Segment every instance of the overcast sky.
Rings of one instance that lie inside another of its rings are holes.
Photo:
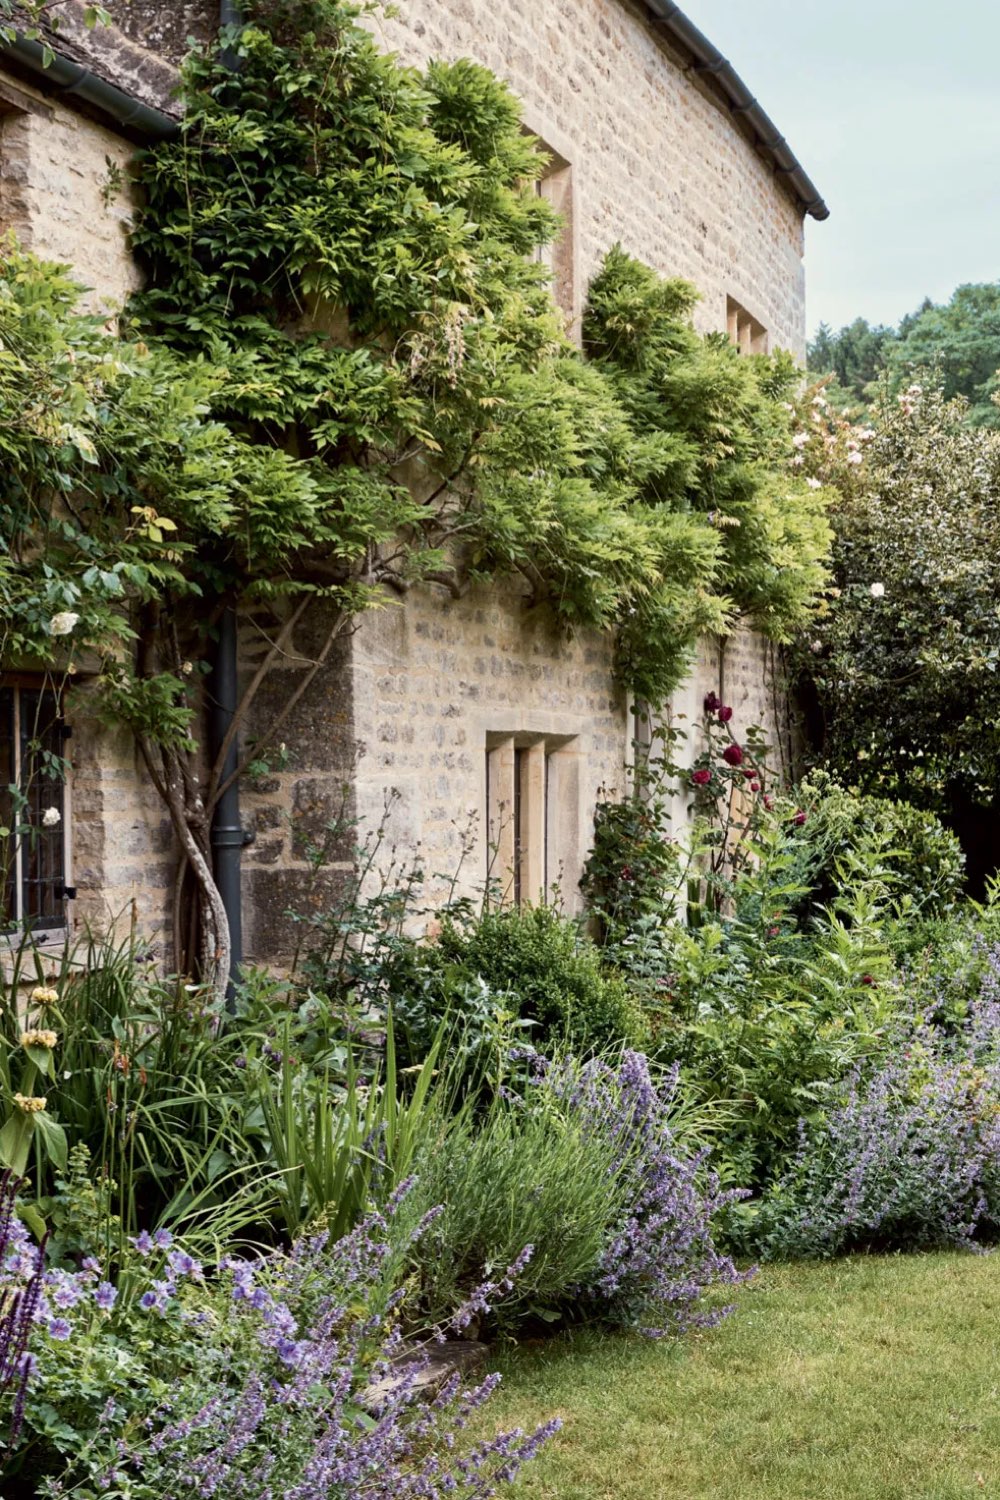
[[[894,323],[927,295],[940,302],[961,282],[1000,280],[1000,4],[995,0],[839,0],[682,0],[682,9],[728,58],[789,143],[832,210],[827,222],[807,221],[808,326],[811,335],[821,320],[838,327],[861,314],[872,321]]]

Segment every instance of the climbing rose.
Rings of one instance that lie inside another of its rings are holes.
[[[729,723],[733,715],[733,710],[731,706],[721,705],[718,710],[718,718],[720,723],[725,724]]]
[[[693,772],[691,777],[692,783],[696,786],[707,786],[711,781],[711,771],[706,768],[699,768]]]
[[[55,614],[49,622],[50,633],[54,636],[70,635],[81,617],[77,613],[66,611]]]
[[[718,712],[723,706],[721,701],[713,691],[708,693],[704,699],[704,712],[709,715]]]
[[[794,816],[793,821],[796,826],[801,826],[805,824],[807,820],[807,816],[806,812],[802,810],[798,810]]]
[[[875,582],[870,585],[870,594],[872,598],[877,600],[883,598],[885,594],[885,585],[881,582]]]
[[[744,753],[742,747],[736,743],[732,743],[726,747],[723,753],[723,758],[726,763],[733,767],[738,767],[742,764],[744,757]]]

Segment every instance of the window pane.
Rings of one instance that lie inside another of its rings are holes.
[[[63,901],[65,833],[63,825],[65,769],[63,758],[63,728],[56,696],[51,692],[20,691],[21,786],[27,802],[26,819],[28,829],[22,841],[21,919],[26,926],[43,929],[62,925],[65,918]]]
[[[12,790],[17,784],[14,737],[14,689],[0,687],[0,827],[9,831],[0,834],[0,931],[9,928],[17,918],[15,903],[16,860],[15,813]]]
[[[515,748],[514,755],[513,816],[513,842],[514,846],[513,875],[513,896],[514,904],[519,906],[522,900],[523,814],[522,785],[525,762],[525,752],[519,748]]]

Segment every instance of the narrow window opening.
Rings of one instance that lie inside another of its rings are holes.
[[[727,329],[730,340],[744,354],[765,354],[769,352],[769,344],[768,333],[764,326],[733,298],[727,297]]]
[[[65,741],[68,734],[58,695],[49,689],[16,683],[0,686],[0,886],[2,891],[1,930],[43,931],[62,928],[66,921],[65,902],[72,892],[67,884],[67,815]]]

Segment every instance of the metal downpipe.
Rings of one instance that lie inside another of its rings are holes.
[[[222,794],[213,812],[210,834],[214,877],[228,921],[231,947],[231,963],[226,1002],[232,1007],[243,958],[242,927],[241,854],[247,839],[240,817],[239,778],[235,776],[239,758],[238,737],[234,737],[227,753],[221,776],[222,784],[233,778]],[[210,741],[214,760],[228,733],[238,706],[237,618],[235,609],[231,606],[224,609],[219,628],[219,636],[211,679]]]

